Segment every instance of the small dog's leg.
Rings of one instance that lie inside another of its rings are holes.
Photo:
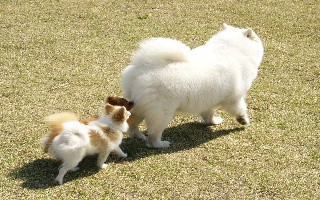
[[[210,110],[206,112],[201,113],[201,117],[205,124],[207,124],[212,125],[210,124],[216,125],[221,124],[223,120],[221,117],[217,116],[215,116],[215,112],[213,108],[212,110]]]
[[[76,160],[69,160],[65,162],[61,165],[59,169],[59,173],[55,180],[57,183],[61,185],[63,182],[63,178],[68,171],[71,171],[76,168],[79,163],[82,159],[81,157],[79,158],[74,159]]]
[[[104,161],[105,163],[108,157],[111,152],[111,150],[109,149],[105,149],[104,151],[100,151],[99,154],[97,163],[97,167],[100,167],[98,168],[103,169],[107,167],[107,164],[104,163]]]
[[[127,157],[127,153],[124,153],[120,147],[118,145],[114,150],[115,155],[117,155],[119,157],[126,158]]]
[[[70,169],[64,166],[63,166],[59,169],[59,173],[58,175],[55,179],[56,182],[61,185],[63,182],[63,178],[64,176]]]

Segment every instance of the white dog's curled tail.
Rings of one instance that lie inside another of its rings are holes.
[[[179,41],[167,38],[150,38],[152,39],[145,40],[140,43],[140,47],[138,51],[133,54],[131,61],[131,65],[138,67],[144,67],[155,68],[162,67],[166,66],[171,63],[182,62],[186,62],[189,60],[189,56],[190,48],[186,45]]]

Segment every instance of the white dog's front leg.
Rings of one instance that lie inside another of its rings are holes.
[[[161,141],[161,138],[162,132],[160,136],[158,135],[154,135],[148,136],[147,142],[147,146],[153,148],[166,148],[170,147],[170,142],[168,141]]]

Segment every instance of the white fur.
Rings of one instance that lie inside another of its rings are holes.
[[[238,119],[241,124],[248,124],[247,107],[245,101],[246,94],[250,88],[253,81],[257,75],[258,69],[263,57],[263,46],[261,41],[257,35],[250,29],[241,29],[229,26],[224,23],[224,29],[215,35],[204,45],[191,50],[180,42],[175,40],[160,38],[153,38],[142,43],[140,49],[134,54],[130,65],[124,69],[122,76],[122,84],[125,98],[135,101],[135,105],[131,111],[139,119],[129,129],[129,135],[141,138],[143,137],[138,128],[140,122],[145,118],[148,128],[148,133],[147,146],[159,148],[169,147],[169,141],[161,141],[162,132],[168,125],[176,111],[180,111],[193,114],[200,114],[205,123],[218,124],[222,122],[222,118],[216,117],[213,109],[220,106]]]
[[[99,159],[97,164],[99,168],[104,168],[108,165],[104,164],[109,154],[113,151],[117,155],[121,157],[126,157],[128,154],[123,153],[119,146],[121,143],[123,137],[122,132],[128,132],[128,125],[126,120],[120,124],[115,124],[112,119],[112,115],[101,114],[99,120],[90,122],[87,126],[77,121],[70,121],[62,123],[62,130],[60,134],[54,138],[51,145],[47,151],[54,156],[54,157],[63,161],[63,163],[60,167],[58,176],[56,177],[56,181],[60,184],[62,184],[64,175],[69,171],[75,171],[79,169],[77,166],[84,157],[88,155],[93,155],[99,153],[99,157],[101,153],[105,154],[103,159]],[[117,141],[113,141],[107,140],[108,142],[106,152],[101,152],[94,146],[90,142],[90,132],[93,131],[99,134],[103,138],[107,137],[101,128],[98,125],[105,127],[105,126],[109,126],[112,130],[117,132],[121,136]],[[127,118],[131,114],[127,111],[126,111]],[[113,106],[117,108],[119,106]],[[43,141],[45,142],[45,138]]]

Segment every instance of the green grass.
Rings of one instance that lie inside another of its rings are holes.
[[[320,116],[320,80],[319,54],[320,44],[320,14],[317,1],[280,1],[276,0],[256,1],[231,1],[227,0],[211,1],[128,1],[50,0],[39,1],[2,0],[0,8],[0,121],[1,147],[0,166],[0,199],[51,199],[55,198],[74,199],[84,198],[109,199],[320,199],[320,193]],[[71,110],[86,118],[95,114],[102,105],[104,98],[110,95],[122,96],[120,81],[121,71],[129,62],[130,57],[140,40],[154,36],[177,38],[192,47],[200,46],[222,27],[222,22],[241,27],[253,27],[265,44],[265,56],[257,78],[247,98],[252,124],[247,127],[242,127],[226,114],[221,113],[225,120],[221,126],[205,126],[197,122],[197,118],[191,116],[175,117],[163,137],[172,142],[172,148],[160,150],[146,148],[142,142],[128,138],[124,139],[122,147],[130,156],[126,159],[110,158],[108,168],[100,171],[95,167],[96,157],[90,157],[81,162],[79,171],[67,174],[63,186],[55,186],[53,181],[58,171],[59,163],[43,153],[39,140],[48,131],[42,120],[44,116],[61,110]]]

